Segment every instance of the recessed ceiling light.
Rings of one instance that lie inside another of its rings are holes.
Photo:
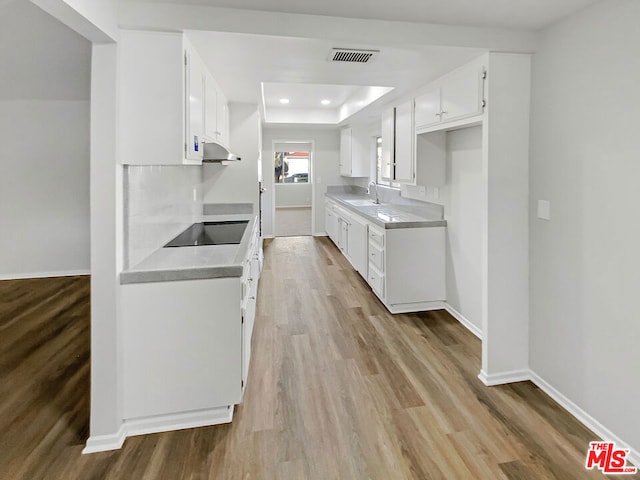
[[[281,104],[289,104],[290,100],[287,98],[282,98],[279,100]]]
[[[321,99],[321,104],[327,106],[325,105],[329,105],[331,102],[331,101],[327,99],[323,99],[322,101]]]

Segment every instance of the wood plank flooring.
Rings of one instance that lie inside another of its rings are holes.
[[[481,343],[444,311],[390,316],[333,244],[326,238],[292,237],[265,242],[265,266],[260,284],[252,361],[244,404],[236,408],[233,424],[128,438],[121,451],[80,455],[89,431],[89,280],[85,277],[0,282],[0,480],[184,479],[198,480],[266,479],[290,480],[371,479],[571,479],[606,478],[598,472],[583,469],[587,445],[594,435],[529,382],[487,388],[478,379]]]

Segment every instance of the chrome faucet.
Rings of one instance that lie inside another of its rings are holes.
[[[367,187],[367,194],[371,195],[371,191],[370,187],[373,185],[375,188],[375,204],[379,204],[380,202],[378,196],[377,183],[374,181],[370,181]]]

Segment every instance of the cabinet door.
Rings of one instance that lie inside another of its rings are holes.
[[[331,209],[330,205],[328,203],[325,208],[326,208],[325,213],[325,228],[327,233],[332,241],[337,245],[338,243],[337,231],[338,229],[338,220],[335,214]]]
[[[348,239],[347,254],[353,266],[362,276],[366,278],[367,258],[367,245],[368,241],[367,234],[367,225],[352,217],[348,232]]]
[[[217,93],[217,128],[216,133],[218,142],[226,147],[229,147],[229,109],[227,100],[223,93],[218,88]]]
[[[352,171],[351,167],[352,165],[352,132],[351,128],[345,128],[341,130],[340,143],[340,176],[351,176]]]
[[[440,89],[438,88],[416,97],[415,102],[415,128],[418,129],[439,123],[441,120],[441,106]]]
[[[445,122],[456,120],[480,114],[482,111],[482,68],[474,67],[469,69],[464,69],[454,74],[445,81],[442,85],[442,120]]]
[[[382,121],[381,130],[382,146],[381,144],[382,154],[381,177],[386,180],[393,180],[393,171],[392,164],[394,160],[395,142],[395,109],[392,108],[386,111],[382,115]]]
[[[240,316],[241,289],[238,278],[190,280],[179,282],[158,282],[124,285],[122,290],[123,320],[123,411],[125,418],[132,418],[174,414],[235,404],[241,400],[242,356],[242,326]]]
[[[202,140],[204,132],[204,101],[203,70],[198,57],[191,50],[186,50],[185,53],[185,82],[186,134],[185,138],[186,146],[186,158],[192,160],[201,160],[203,156]]]
[[[338,221],[339,227],[339,248],[344,252],[342,253],[347,254],[347,250],[349,233],[349,223],[345,220],[339,217]]]
[[[414,148],[415,136],[413,120],[413,99],[396,107],[395,122],[395,143],[394,180],[398,182],[409,183],[415,181],[414,172],[414,165],[415,161]]]
[[[205,73],[204,78],[204,130],[205,139],[208,141],[217,141],[217,90],[213,78],[210,74]]]

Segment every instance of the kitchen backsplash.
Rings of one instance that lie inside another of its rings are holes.
[[[124,235],[125,249],[124,268],[129,268],[134,266],[174,237],[193,223],[198,220],[202,213],[202,168],[195,166],[126,166],[124,174]]]

